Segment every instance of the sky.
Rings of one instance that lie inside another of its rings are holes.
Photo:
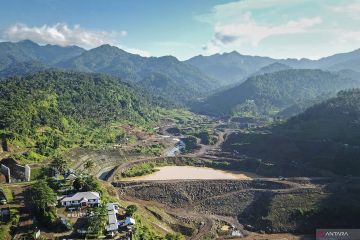
[[[360,48],[360,0],[101,0],[0,0],[0,41],[17,41],[29,39],[40,44],[55,44],[63,46],[76,45],[89,49],[105,44],[117,46],[127,51],[145,56],[157,56],[172,55],[182,60],[198,55],[208,55],[226,52],[237,51],[242,54],[251,55],[267,56],[277,58],[306,58],[315,59],[341,52],[347,52]]]

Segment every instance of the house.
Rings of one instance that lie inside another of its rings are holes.
[[[118,224],[117,215],[119,207],[120,207],[119,204],[115,203],[109,203],[107,204],[108,216],[108,225],[106,225],[106,231],[113,236],[117,233],[118,229]]]
[[[101,202],[100,198],[100,194],[97,192],[80,192],[60,198],[59,201],[60,205],[65,207],[84,206],[99,206]]]
[[[126,217],[126,219],[124,220],[119,222],[119,226],[124,227],[125,227],[130,230],[131,229],[134,227],[136,222],[134,218],[130,217]]]
[[[77,178],[78,176],[74,170],[72,169],[67,169],[64,174],[64,179],[67,180],[73,180]]]
[[[124,222],[125,227],[126,226],[131,226],[136,224],[134,223],[136,223],[134,218],[128,217],[127,217]]]
[[[66,181],[67,180],[75,180],[77,177],[77,175],[73,173],[71,173],[69,174],[64,177]]]

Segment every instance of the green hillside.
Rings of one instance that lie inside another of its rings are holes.
[[[273,115],[293,105],[305,102],[330,93],[335,94],[338,90],[347,89],[360,86],[360,82],[352,79],[343,77],[341,75],[319,70],[291,69],[252,77],[243,83],[237,86],[211,96],[200,102],[194,104],[193,109],[198,112],[214,115],[233,115],[242,114],[244,107],[251,102],[259,115]]]
[[[187,97],[192,96],[202,96],[216,87],[215,80],[209,77],[196,68],[188,64],[181,62],[174,57],[170,56],[158,57],[160,58],[152,57],[148,58],[126,52],[116,47],[108,45],[104,45],[97,48],[92,49],[72,59],[62,62],[56,66],[77,71],[90,72],[106,73],[132,83],[138,83],[143,89],[151,89],[152,92],[165,96],[169,99],[176,101],[180,99],[184,102],[188,101]]]
[[[64,149],[77,145],[85,146],[101,142],[114,143],[123,141],[126,137],[120,129],[113,128],[112,125],[122,122],[130,122],[134,124],[139,124],[146,127],[155,119],[155,110],[150,110],[151,99],[140,95],[132,87],[113,78],[104,75],[94,74],[60,72],[53,71],[49,72],[42,72],[24,77],[14,77],[1,80],[0,89],[0,132],[3,138],[7,140],[9,146],[33,149],[34,157],[49,156]]]
[[[269,129],[269,133],[239,133],[230,135],[227,140],[223,145],[223,150],[228,151],[236,151],[251,157],[260,159],[263,164],[258,168],[263,174],[276,175],[320,175],[332,173],[340,175],[354,175],[359,176],[360,170],[360,90],[356,89],[354,90],[342,91],[338,93],[337,97],[333,98],[309,108],[303,113],[290,119],[284,123]]]

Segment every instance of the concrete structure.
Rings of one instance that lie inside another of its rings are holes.
[[[101,202],[99,193],[97,192],[79,192],[72,195],[66,196],[58,200],[60,205],[66,207],[86,206],[99,206]]]
[[[1,173],[5,176],[8,183],[15,182],[31,181],[31,169],[29,165],[22,165],[18,164],[15,160],[11,158],[9,158],[1,160],[0,169]]]
[[[107,232],[113,236],[118,232],[118,224],[117,215],[119,207],[119,204],[115,203],[109,203],[107,204],[108,216],[108,226],[107,224],[105,228]]]
[[[29,165],[25,165],[24,167],[25,173],[25,179],[24,177],[25,181],[30,181],[31,177],[31,169]]]
[[[0,170],[3,175],[5,176],[6,180],[6,182],[11,183],[11,178],[10,169],[3,164],[0,165]]]

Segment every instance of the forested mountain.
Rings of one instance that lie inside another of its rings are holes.
[[[281,63],[276,62],[271,64],[270,64],[264,67],[263,67],[253,74],[253,76],[257,75],[261,75],[263,74],[277,72],[279,71],[291,69],[289,66]]]
[[[141,57],[140,55],[132,54],[110,45],[104,45],[87,51],[81,48],[75,46],[67,47],[63,47],[52,45],[41,46],[29,40],[26,40],[15,43],[7,42],[0,43],[0,77],[5,77],[33,73],[47,69],[66,69],[80,72],[99,73],[105,73],[120,78],[124,81],[135,83],[143,89],[149,89],[152,93],[160,95],[174,102],[179,103],[187,102],[189,98],[201,96],[216,88],[218,84],[212,79],[195,67],[186,63],[182,62],[171,56],[158,57]]]
[[[41,46],[29,40],[25,40],[16,43],[8,42],[4,42],[0,43],[0,76],[9,76],[12,74],[17,74],[17,75],[34,72],[47,68],[61,61],[69,59],[80,54],[86,50],[76,46],[62,47],[54,45],[49,45]]]
[[[83,144],[100,141],[108,142],[119,141],[124,137],[115,129],[106,133],[109,124],[124,121],[128,121],[145,125],[154,119],[153,111],[151,105],[151,99],[143,96],[130,86],[106,75],[51,71],[49,72],[42,72],[24,77],[14,77],[1,80],[0,89],[0,132],[3,138],[7,138],[9,142],[16,141],[16,145],[34,147],[37,154],[47,156],[59,149],[77,144]]]
[[[203,55],[196,56],[186,61],[188,63],[198,68],[205,73],[217,80],[219,84],[223,86],[231,84],[238,83],[245,80],[249,76],[257,71],[261,68],[277,61],[267,57],[263,57],[242,55],[235,51],[234,51],[230,53],[217,54],[209,56],[201,56]]]
[[[142,89],[149,94],[151,94],[154,96],[158,95],[160,97],[175,105],[180,105],[190,99],[194,99],[200,95],[195,91],[189,91],[189,88],[184,84],[179,83],[173,79],[165,75],[155,72],[157,73],[151,73],[142,80],[136,83],[135,85]]]
[[[347,69],[357,71],[360,69],[360,50],[356,50],[351,52],[337,54],[317,60],[312,60],[304,58],[302,59],[275,59],[267,57],[252,56],[239,54],[239,53],[235,51],[230,53],[217,54],[209,56],[197,56],[185,61],[197,67],[205,73],[214,78],[221,84],[224,85],[236,83],[240,83],[246,80],[249,76],[253,75],[262,68],[275,63],[285,65],[295,69],[320,69],[332,71],[337,71]],[[285,70],[285,68],[280,70]]]
[[[322,169],[323,174],[329,174],[325,171],[341,175],[354,175],[359,176],[360,170],[360,90],[356,89],[339,92],[336,97],[314,106],[308,109],[303,113],[290,119],[286,122],[274,127],[270,129],[271,134],[242,134],[242,133],[231,135],[223,146],[224,150],[235,150],[252,157],[261,158],[263,162],[274,163],[270,169],[278,171],[284,168],[284,172],[280,172],[277,174],[290,174],[300,175],[304,173],[299,169],[306,169],[308,173],[317,170]]]
[[[192,99],[206,96],[217,89],[226,89],[243,81],[252,76],[295,68],[313,68],[328,69],[332,71],[340,71],[342,75],[355,79],[359,73],[357,73],[360,56],[359,50],[348,53],[338,54],[318,60],[300,59],[274,59],[267,57],[249,56],[240,54],[235,51],[230,53],[218,54],[210,56],[198,56],[182,62],[171,56],[157,57],[144,57],[126,52],[114,46],[104,45],[87,51],[77,46],[63,47],[52,45],[41,46],[29,40],[25,40],[16,43],[6,42],[0,43],[0,77],[5,77],[17,75],[23,75],[49,69],[65,69],[82,72],[99,73],[106,73],[137,85],[144,89],[148,89],[152,93],[163,97],[173,102],[183,104]]]
[[[352,88],[360,86],[360,82],[340,75],[320,70],[291,69],[282,71],[255,76],[251,77],[243,83],[235,87],[216,94],[205,99],[204,101],[194,104],[193,109],[198,112],[216,115],[230,115],[244,112],[244,108],[252,108],[252,112],[265,115],[273,115],[280,111],[285,109],[295,104],[301,104],[307,101],[315,99],[322,95],[333,94],[340,90]]]
[[[64,61],[56,66],[79,71],[92,72],[97,72],[106,73],[123,79],[130,82],[140,83],[143,88],[167,95],[167,97],[173,97],[177,100],[182,98],[183,102],[189,96],[201,95],[216,87],[215,81],[201,72],[196,68],[188,64],[181,62],[174,57],[170,56],[158,57],[160,58],[152,57],[148,58],[126,52],[116,47],[108,45],[104,45],[88,51],[68,61]]]

